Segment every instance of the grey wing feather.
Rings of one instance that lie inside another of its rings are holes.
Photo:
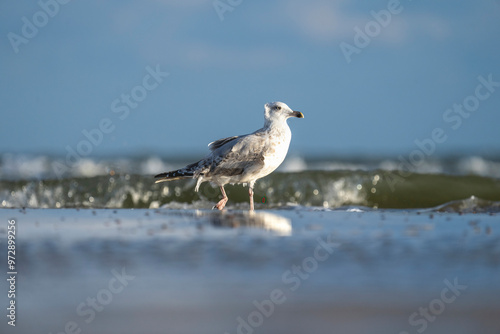
[[[241,136],[231,136],[233,137],[229,137],[217,140],[208,144],[209,149],[212,151],[213,151],[234,140],[240,137]]]
[[[219,158],[216,164],[212,165],[209,174],[213,173],[228,176],[241,174],[252,168],[263,165],[264,161],[263,154],[263,150],[266,139],[261,136],[254,134],[251,135],[227,138],[220,140],[221,144],[217,147],[220,147],[227,143],[231,142],[232,143],[221,150],[220,153]]]

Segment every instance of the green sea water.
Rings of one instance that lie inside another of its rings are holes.
[[[398,159],[302,159],[292,156],[275,172],[257,182],[254,191],[254,199],[257,209],[268,209],[295,206],[335,209],[354,206],[375,209],[401,209],[432,208],[436,210],[456,212],[499,212],[500,203],[500,161],[477,157],[466,157],[428,161],[409,171]],[[182,167],[187,162],[153,157],[131,158],[84,159],[63,174],[58,174],[56,167],[65,163],[61,159],[44,156],[25,156],[3,155],[0,160],[0,208],[160,208],[210,209],[221,197],[220,190],[207,183],[202,184],[199,192],[194,192],[195,180],[189,179],[155,184],[153,174]],[[228,208],[243,209],[248,208],[248,190],[242,185],[227,185],[226,189],[229,199]]]
[[[285,206],[296,206],[319,207],[333,209],[348,206],[361,206],[371,208],[392,209],[435,208],[451,211],[465,211],[496,212],[500,211],[500,179],[473,175],[413,174],[403,177],[396,172],[376,170],[377,171],[325,171],[281,172],[275,173],[256,183],[254,199],[259,209]],[[123,175],[68,178],[61,180],[0,180],[0,203],[2,207],[18,208],[22,207],[35,208],[156,208],[160,207],[181,208],[210,208],[220,197],[220,190],[207,183],[203,184],[199,192],[194,192],[194,180],[181,180],[158,184],[148,175]],[[227,185],[226,191],[230,199],[229,207],[244,208],[248,201],[248,193],[246,188],[240,185]]]

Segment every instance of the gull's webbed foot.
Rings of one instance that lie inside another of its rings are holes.
[[[222,192],[223,198],[211,209],[214,209],[223,210],[228,200],[228,198],[223,187],[224,186],[220,186],[221,194]]]

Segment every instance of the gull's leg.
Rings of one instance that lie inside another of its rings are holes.
[[[253,197],[254,193],[253,190],[253,186],[249,186],[249,190],[248,194],[249,192],[250,207],[250,211],[254,211],[254,201]]]
[[[220,210],[223,210],[228,200],[228,198],[226,194],[223,186],[220,186],[221,193],[222,193],[223,197],[212,209],[218,208],[216,209]]]

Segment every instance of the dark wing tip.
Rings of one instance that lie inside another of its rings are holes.
[[[210,143],[209,144],[208,146],[211,151],[213,151],[234,140],[235,139],[236,139],[240,136],[233,136],[231,137],[223,138]]]

